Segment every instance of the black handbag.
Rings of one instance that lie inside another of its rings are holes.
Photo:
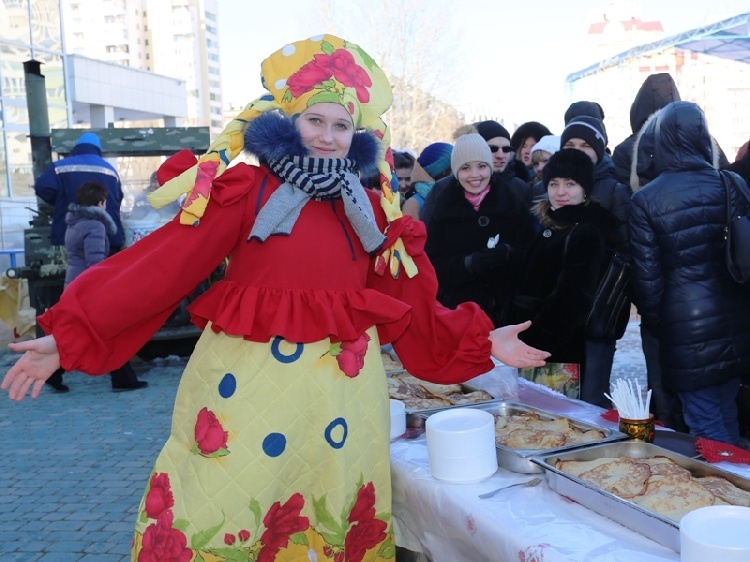
[[[629,322],[631,303],[629,292],[631,273],[629,258],[612,248],[607,248],[600,272],[599,279],[592,304],[587,317],[584,331],[587,338],[607,340],[618,340],[623,336]],[[564,250],[567,254],[569,235],[565,243]]]
[[[585,331],[586,336],[593,339],[618,340],[624,335],[630,316],[630,307],[629,286],[631,274],[629,261],[627,257],[614,250],[607,250],[602,270],[589,314],[586,322]]]
[[[736,283],[746,286],[750,284],[750,217],[737,211],[736,199],[739,194],[750,204],[750,195],[744,182],[737,182],[733,174],[723,171],[719,173],[726,192],[727,206],[727,223],[725,227],[725,255],[728,271]]]

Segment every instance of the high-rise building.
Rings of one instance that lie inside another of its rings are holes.
[[[177,78],[186,83],[188,116],[179,123],[186,126],[210,126],[212,134],[219,134],[223,125],[216,0],[62,0],[64,38],[68,52],[154,72],[161,75]]]
[[[221,129],[223,122],[220,84],[217,0],[0,0],[0,248],[18,247],[17,236],[28,223],[30,210],[37,202],[32,188],[34,181],[24,63],[32,60],[41,63],[50,129],[150,126],[209,126],[214,134]],[[136,189],[147,180],[153,169],[151,160],[119,159],[117,165],[124,183],[131,182]],[[0,256],[0,269],[6,265]]]

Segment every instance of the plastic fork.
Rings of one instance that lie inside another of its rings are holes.
[[[533,487],[539,485],[542,481],[542,477],[538,477],[527,481],[517,483],[502,487],[486,493],[480,494],[479,497],[481,499],[485,499],[489,498],[493,496],[499,492],[513,487]]]

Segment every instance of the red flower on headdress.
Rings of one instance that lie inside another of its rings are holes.
[[[357,93],[357,97],[360,103],[365,103],[369,102],[370,96],[368,88],[372,86],[372,80],[368,73],[360,66],[356,62],[352,54],[346,50],[337,50],[331,54],[328,64],[335,78],[345,86],[354,88]]]
[[[332,70],[330,66],[330,55],[324,54],[315,54],[312,61],[304,65],[295,73],[288,78],[287,85],[294,97],[298,97],[311,90],[316,86],[329,79],[332,74]]]

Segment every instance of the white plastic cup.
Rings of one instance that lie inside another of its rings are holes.
[[[391,441],[399,437],[405,433],[406,429],[406,412],[405,403],[399,400],[394,399],[390,399],[390,439]]]
[[[456,408],[432,414],[426,421],[426,435],[431,474],[435,479],[456,483],[469,483],[481,481],[495,473],[498,469],[497,454],[495,443],[494,416],[490,413],[483,410],[470,408]]]
[[[688,513],[680,520],[680,534],[681,562],[707,562],[711,561],[730,562],[745,562],[750,561],[750,507],[730,506],[719,505],[699,508]]]

